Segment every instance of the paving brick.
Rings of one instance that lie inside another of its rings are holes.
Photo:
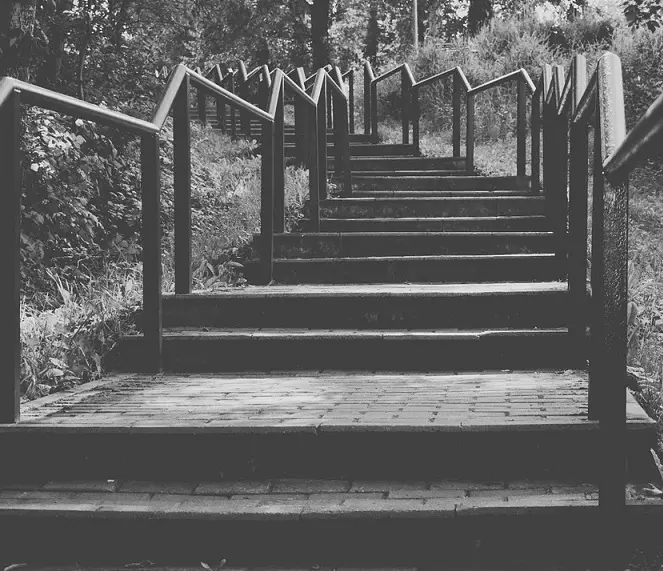
[[[345,480],[318,480],[296,479],[282,479],[273,481],[272,493],[306,493],[310,494],[319,493],[332,493],[347,492],[350,487],[350,482]]]
[[[271,482],[267,480],[263,481],[233,481],[207,482],[201,483],[195,487],[194,494],[199,495],[224,495],[247,494],[266,494],[271,489]]]
[[[73,481],[53,481],[49,482],[43,486],[43,490],[52,491],[63,491],[96,492],[113,492],[117,491],[120,483],[115,480],[81,481],[71,480]]]
[[[196,483],[180,482],[165,482],[143,481],[126,481],[121,484],[118,490],[119,492],[136,493],[180,494],[191,494],[196,486]]]
[[[427,487],[426,482],[422,481],[379,481],[357,480],[352,482],[350,492],[356,493],[377,492],[387,492],[412,490],[416,491],[421,490],[425,490]]]

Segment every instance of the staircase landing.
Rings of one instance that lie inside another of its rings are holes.
[[[405,431],[436,432],[535,430],[555,427],[561,429],[596,430],[599,423],[587,419],[587,373],[570,371],[488,372],[455,374],[415,373],[387,374],[333,371],[249,374],[176,374],[116,376],[24,404],[21,423],[0,426],[0,432],[69,432],[89,429],[98,432],[224,433]],[[628,391],[628,430],[651,429],[654,424]]]

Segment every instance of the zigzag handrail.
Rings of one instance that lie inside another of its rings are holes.
[[[120,129],[141,136],[141,180],[143,271],[143,325],[145,362],[147,371],[160,371],[162,361],[162,319],[160,210],[161,204],[159,141],[161,132],[169,114],[173,114],[174,176],[175,293],[189,293],[191,289],[191,225],[190,86],[196,86],[205,107],[205,97],[211,96],[261,122],[263,128],[261,192],[261,240],[265,283],[272,280],[274,230],[283,228],[284,176],[283,98],[286,87],[317,113],[317,165],[310,176],[311,201],[316,203],[326,195],[326,132],[324,106],[327,85],[336,99],[337,150],[338,170],[345,169],[346,192],[351,192],[350,182],[347,96],[324,69],[317,72],[310,96],[280,70],[275,71],[265,110],[261,109],[203,75],[180,64],[173,68],[149,122],[8,77],[0,78],[0,220],[0,234],[6,247],[0,250],[6,271],[0,279],[5,293],[0,332],[4,334],[3,357],[0,361],[0,424],[17,423],[20,417],[20,220],[21,172],[20,133],[22,103],[37,106]],[[225,77],[217,66],[212,72],[218,82],[235,75],[231,70]],[[263,77],[268,80],[270,74],[263,69]]]

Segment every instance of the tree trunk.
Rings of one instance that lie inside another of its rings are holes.
[[[314,0],[312,7],[311,18],[311,32],[314,70],[324,67],[329,62],[328,40],[330,0]]]
[[[482,26],[489,22],[493,15],[492,0],[470,0],[470,4],[468,14],[468,31],[470,35],[475,36]]]
[[[376,65],[378,46],[379,29],[378,24],[378,0],[371,0],[367,30],[366,41],[365,56],[371,63],[374,67]]]
[[[9,75],[25,81],[31,81],[31,68],[30,68],[36,10],[36,0],[1,0],[0,5],[0,49],[2,50],[0,58],[0,76]]]

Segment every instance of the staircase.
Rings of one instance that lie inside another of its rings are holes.
[[[0,445],[5,459],[0,494],[0,524],[7,562],[123,564],[147,559],[172,564],[226,559],[229,566],[469,566],[480,556],[494,562],[507,553],[559,555],[577,563],[592,554],[603,541],[597,487],[603,476],[599,423],[588,418],[588,339],[568,334],[574,311],[567,284],[568,261],[550,220],[544,195],[532,189],[528,176],[490,177],[467,171],[465,157],[421,158],[413,145],[373,144],[364,134],[351,137],[352,193],[320,201],[320,232],[308,215],[295,232],[274,235],[274,284],[260,286],[261,236],[245,269],[249,288],[163,296],[163,374],[141,374],[146,347],[142,334],[125,338],[114,355],[116,377],[26,406],[21,424],[0,426]],[[652,475],[648,451],[654,440],[653,423],[628,393],[628,476],[637,483]],[[652,509],[635,483],[628,491],[632,513]],[[294,131],[286,129],[286,157],[294,152]],[[29,551],[33,536],[42,537],[40,554]],[[259,124],[254,124],[250,136],[260,138]]]

